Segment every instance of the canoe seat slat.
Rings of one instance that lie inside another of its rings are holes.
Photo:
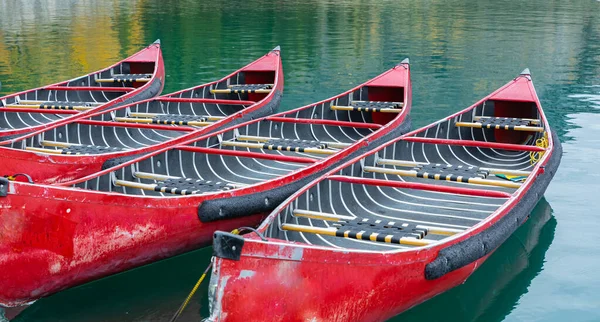
[[[120,74],[118,75],[113,75],[112,77],[108,78],[104,78],[96,79],[96,82],[110,82],[114,83],[137,82],[147,82],[151,80],[153,74]]]
[[[477,170],[476,175],[470,172],[462,173],[461,172],[455,173],[444,172],[442,169],[433,169],[426,171],[421,168],[417,168],[410,170],[403,170],[368,166],[364,166],[362,171],[410,177],[439,180],[443,180],[453,182],[474,184],[512,188],[518,189],[521,185],[521,183],[499,180],[492,180],[486,179],[489,174],[489,171]]]
[[[6,107],[11,107],[20,108],[18,107],[27,108],[52,109],[61,110],[88,110],[93,108],[98,105],[94,103],[86,102],[59,101],[30,101],[22,100],[15,104],[10,104]]]
[[[331,108],[333,110],[343,110],[363,112],[374,112],[395,113],[399,113],[402,111],[403,103],[397,102],[366,101],[353,101],[348,106],[344,106],[332,105]]]
[[[251,143],[235,141],[225,141],[221,142],[221,145],[226,146],[241,147],[259,149],[305,153],[328,154],[334,154],[339,150],[329,150],[324,142],[308,141],[303,143],[300,139],[297,143],[292,140],[287,141],[283,139],[281,141],[277,140],[273,140],[272,142]],[[311,142],[316,142],[313,144],[309,143]]]
[[[401,237],[411,237],[421,239],[427,234],[427,231],[422,229],[418,229],[416,224],[406,223],[399,223],[392,221],[375,220],[366,218],[357,218],[355,219],[338,223],[333,225],[337,228],[336,236],[341,237],[347,237],[366,240],[371,240],[392,243],[399,243]],[[359,232],[363,232],[362,234],[358,235]]]
[[[478,167],[472,166],[464,166],[460,165],[456,166],[444,164],[422,164],[414,167],[413,170],[417,172],[417,176],[427,178],[427,176],[431,177],[439,174],[441,176],[446,178],[449,174],[453,177],[459,177],[461,176],[466,177],[468,176],[485,178],[489,175],[489,171],[484,171]]]
[[[173,194],[186,195],[225,190],[233,189],[233,186],[225,182],[219,182],[188,178],[170,178],[156,184],[154,191]]]
[[[422,229],[417,229],[415,224],[405,224],[397,225],[393,222],[379,223],[375,221],[364,218],[365,219],[357,219],[351,224],[350,222],[331,227],[326,228],[322,227],[308,226],[292,224],[282,224],[281,229],[290,231],[319,234],[338,237],[387,243],[408,245],[417,246],[425,246],[436,241],[422,238],[426,235],[426,230]]]
[[[76,154],[74,155],[87,154],[97,154],[124,151],[124,149],[117,147],[102,146],[86,145],[71,145],[67,147],[61,148],[61,154],[65,154],[69,155]]]
[[[328,147],[327,143],[317,141],[307,140],[294,139],[276,138],[269,138],[265,143],[265,145],[280,146],[292,146],[300,148],[311,148],[324,149]]]
[[[231,85],[226,89],[212,89],[211,92],[213,94],[239,94],[256,93],[260,93],[264,94],[266,93],[270,93],[273,87],[273,84],[242,84],[238,85]]]
[[[130,115],[134,117],[116,117],[114,121],[120,122],[135,123],[158,124],[165,125],[200,126],[207,126],[213,123],[206,120],[207,119],[200,116],[186,115],[173,115],[165,114],[147,115],[152,117],[150,118],[141,118],[143,114],[139,114],[135,115]]]
[[[206,122],[207,118],[201,116],[189,115],[165,114],[159,114],[152,118],[154,124],[164,124],[171,125],[169,124],[184,125],[189,125],[188,122]]]
[[[538,126],[539,123],[534,120],[526,119],[515,118],[501,117],[476,117],[474,122],[456,122],[456,126],[461,127],[483,128],[492,129],[511,130],[522,131],[543,132],[543,127]]]

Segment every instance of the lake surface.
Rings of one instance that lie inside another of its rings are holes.
[[[192,0],[114,1],[34,1],[0,0],[0,94],[10,93],[88,73],[126,57],[160,37],[162,43],[167,75],[165,93],[220,78],[281,44],[285,76],[284,110],[329,97],[352,87],[410,57],[413,83],[413,124],[418,128],[466,107],[512,79],[527,66],[532,70],[533,80],[553,130],[557,131],[565,149],[560,169],[530,218],[466,283],[391,320],[402,321],[600,321],[600,262],[598,201],[600,193],[600,174],[597,165],[600,159],[600,0],[557,1],[553,0],[507,1],[488,0],[334,1],[283,1],[203,2]],[[211,248],[200,250],[74,288],[36,302],[15,320],[20,321],[163,321],[171,317],[210,260]],[[207,315],[206,283],[193,299],[180,321],[198,321]]]

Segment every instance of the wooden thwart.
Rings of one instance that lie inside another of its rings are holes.
[[[498,125],[491,125],[485,126],[481,123],[477,122],[456,122],[455,125],[459,127],[482,128],[496,129],[509,130],[521,131],[540,132],[544,131],[543,127],[523,126]]]
[[[130,75],[124,74],[114,74],[113,77],[109,78],[101,78],[94,80],[98,83],[105,83],[126,82],[148,82],[152,80],[152,74],[134,74]]]
[[[355,220],[356,218],[351,216],[347,216],[329,213],[325,213],[301,209],[294,209],[293,212],[294,216],[299,217],[316,219],[335,222]],[[423,225],[416,225],[415,229],[424,230],[428,233],[449,236],[459,233],[463,232],[463,230],[450,228],[438,227]]]
[[[77,145],[81,145],[79,144],[69,143],[65,142],[51,141],[44,140],[39,143],[44,146],[59,147],[66,148]]]
[[[235,85],[229,85],[227,89],[212,89],[209,91],[213,94],[247,94],[252,93],[263,94],[267,94],[271,92],[274,84],[237,84]]]
[[[338,237],[342,237],[337,235],[338,228],[332,227],[326,228],[292,224],[282,224],[281,229],[289,231],[293,231],[305,233],[310,233],[331,236]],[[415,246],[426,246],[430,244],[435,242],[434,240],[420,239],[409,237],[400,237],[399,240],[399,244]],[[348,238],[362,240],[368,240],[377,241],[372,238],[373,234],[367,239],[362,239],[362,233],[360,232],[354,237],[346,233],[343,238]],[[391,243],[391,237],[385,240],[386,243]]]
[[[42,88],[45,90],[66,91],[93,91],[116,92],[130,92],[136,90],[136,88],[130,87],[111,87],[105,86],[107,87],[97,86],[69,86],[53,85]]]
[[[166,116],[171,114],[155,113],[143,113],[133,112],[128,114],[130,117],[143,118],[153,118],[161,116]],[[196,116],[200,119],[205,119],[211,121],[217,121],[222,120],[226,118],[226,116],[222,116],[202,115],[198,115]]]
[[[391,165],[405,167],[412,167],[425,165],[429,165],[430,163],[410,161],[389,159],[377,159],[377,164],[382,165]],[[531,173],[530,171],[514,170],[508,169],[486,168],[480,167],[479,170],[487,171],[492,174],[500,174],[522,176],[527,176]]]
[[[349,106],[344,106],[332,105],[331,108],[333,110],[348,111],[371,112],[392,113],[401,113],[403,109],[389,108],[385,108],[373,109],[357,107]]]
[[[328,155],[337,153],[339,151],[314,148],[304,148],[289,146],[281,146],[271,145],[259,143],[251,143],[231,141],[222,141],[220,144],[224,146],[241,147],[259,149],[275,150],[280,151],[301,152],[305,153],[324,154]]]
[[[238,140],[249,141],[266,142],[270,140],[285,140],[285,138],[275,138],[267,137],[255,136],[243,135],[239,135],[235,137]],[[317,141],[320,143],[328,145],[326,146],[328,147],[342,149],[352,145],[349,143],[334,142],[324,141]]]
[[[400,102],[391,102],[369,101],[351,101],[348,106],[332,105],[330,109],[335,110],[348,111],[369,112],[395,113],[401,113],[404,104]]]
[[[25,147],[25,150],[37,152],[41,152],[49,154],[62,154],[62,150],[58,149],[59,150],[41,148],[33,147]]]
[[[202,126],[207,126],[213,124],[213,122],[199,121],[192,121],[160,120],[145,118],[137,118],[119,117],[115,117],[115,121],[119,122],[140,123],[153,124],[176,125]]]
[[[500,181],[485,179],[474,177],[466,177],[450,174],[446,175],[440,174],[428,174],[426,173],[421,176],[426,179],[443,180],[465,183],[512,188],[518,188],[522,185],[519,183],[507,181]],[[397,175],[416,178],[421,177],[418,171],[411,170],[402,170],[382,168],[376,167],[366,166],[362,169],[366,172],[370,172],[388,174]]]
[[[182,187],[184,188],[162,186],[159,184],[148,184],[130,181],[122,180],[114,178],[113,182],[116,186],[120,186],[139,189],[179,195],[191,195],[201,193],[206,193],[223,191],[223,189],[216,189],[213,191],[207,191],[193,190],[193,187]],[[137,178],[161,181],[182,179],[186,178],[143,172],[134,172],[133,176]],[[228,183],[223,183],[223,186],[227,186],[231,188],[237,188],[245,186],[243,185]],[[206,181],[206,184],[210,184],[212,181]]]
[[[523,118],[518,118],[518,120],[528,121],[529,122],[533,124],[541,124],[541,120],[537,119]],[[475,121],[477,121],[492,118],[489,116],[476,116],[472,119]]]
[[[50,105],[52,104],[45,105],[41,105],[42,103],[37,104],[28,102],[20,101],[20,104],[9,104],[5,106],[7,107],[12,108],[16,108],[39,109],[49,109],[66,110],[87,111],[92,109],[95,107],[87,106],[76,106],[54,105]]]

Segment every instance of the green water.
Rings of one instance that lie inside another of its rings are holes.
[[[529,66],[547,116],[563,142],[565,151],[561,167],[530,220],[511,237],[466,283],[393,319],[399,321],[600,321],[600,250],[597,243],[600,221],[596,213],[600,176],[597,165],[600,153],[600,1],[590,0],[557,1],[551,0],[509,1],[488,0],[336,1],[276,1],[212,2],[161,0],[150,1],[57,1],[0,1],[0,93],[14,92],[87,73],[119,60],[158,38],[162,40],[167,75],[166,92],[188,87],[223,76],[281,44],[286,84],[282,109],[288,109],[329,97],[384,71],[405,58],[410,56],[413,82],[413,125],[423,126],[467,106],[513,78],[523,69]],[[207,264],[212,251],[207,248],[78,287],[38,301],[19,316],[16,321],[162,321],[171,316]],[[205,285],[182,316],[181,321],[197,321],[208,314]]]

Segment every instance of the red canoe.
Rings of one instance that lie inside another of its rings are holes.
[[[0,144],[33,131],[64,123],[90,113],[112,107],[150,98],[160,94],[164,86],[165,73],[159,39],[148,47],[112,66],[74,79],[42,87],[0,97]]]
[[[210,285],[211,321],[383,321],[464,282],[527,218],[544,193],[560,162],[561,146],[545,117],[527,69],[517,78],[469,108],[444,119],[395,139],[364,155],[345,163],[297,192],[271,213],[255,233],[242,236],[216,231],[213,247],[216,255]]]
[[[410,124],[411,88],[408,60],[373,79],[332,98],[303,107],[245,123],[172,146],[83,178],[58,185],[39,185],[0,179],[0,254],[0,303],[5,306],[16,306],[85,282],[204,246],[211,242],[214,230],[257,225],[264,216],[290,195],[340,162],[358,155],[408,131]]]
[[[284,81],[279,46],[264,56],[220,80],[159,97],[94,113],[87,117],[71,121],[62,125],[40,130],[8,142],[5,147],[0,147],[0,176],[12,177],[16,174],[26,174],[36,183],[55,183],[74,180],[111,167],[153,151],[180,143],[191,137],[195,137],[246,121],[271,114],[277,110],[281,99]],[[239,93],[243,88],[266,87],[249,93]],[[16,176],[16,180],[24,181],[26,176]]]

